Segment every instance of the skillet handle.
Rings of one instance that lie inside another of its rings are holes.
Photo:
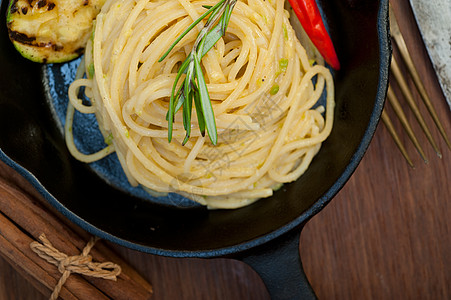
[[[299,242],[300,230],[291,230],[291,231],[272,241],[244,253],[240,259],[254,269],[259,274],[268,290],[272,300],[299,299],[305,299],[312,300],[317,298],[304,272],[299,253]]]

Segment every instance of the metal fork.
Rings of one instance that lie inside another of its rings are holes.
[[[402,60],[407,68],[416,88],[429,112],[436,126],[448,147],[451,151],[451,143],[440,121],[417,71],[408,50],[405,42],[398,26],[394,12],[390,5],[390,29],[393,40],[401,55]],[[395,79],[405,99],[430,143],[439,157],[443,156],[442,155],[416,103],[405,78],[400,69],[398,63],[394,57],[392,57],[391,68],[391,74]],[[410,139],[426,164],[428,160],[404,112],[402,107],[389,84],[387,95],[387,104],[391,105],[395,113],[399,119]],[[414,168],[414,165],[394,128],[392,121],[384,108],[382,115],[382,119],[402,154],[410,166]]]

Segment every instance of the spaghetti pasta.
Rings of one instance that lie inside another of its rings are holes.
[[[93,36],[87,43],[83,69],[87,78],[80,76],[73,82],[69,92],[70,102],[66,130],[66,140],[72,154],[79,159],[90,163],[115,150],[130,183],[161,193],[175,192],[211,208],[235,208],[247,205],[261,198],[269,196],[284,183],[293,181],[303,174],[331,131],[333,121],[334,99],[333,79],[328,69],[320,63],[313,64],[295,34],[284,6],[284,0],[239,0],[234,9],[225,35],[201,60],[216,120],[218,143],[215,147],[206,136],[201,136],[197,123],[193,121],[190,140],[182,147],[185,132],[180,111],[175,116],[172,142],[168,144],[168,124],[166,118],[171,90],[178,68],[190,51],[201,24],[183,38],[162,62],[157,61],[180,34],[210,6],[215,4],[214,0],[107,0],[96,20]],[[80,153],[74,146],[71,134],[71,118],[74,108],[85,113],[95,113],[102,132],[106,136],[112,135],[112,145],[92,156]],[[77,91],[82,85],[92,105],[85,107],[77,97]],[[326,106],[316,105],[322,94],[326,94]]]

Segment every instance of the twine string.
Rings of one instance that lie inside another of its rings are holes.
[[[31,249],[40,257],[57,267],[62,276],[61,276],[50,297],[51,300],[56,300],[64,284],[69,277],[71,273],[75,273],[88,276],[116,281],[117,276],[121,273],[121,267],[115,263],[109,262],[105,262],[101,263],[92,261],[92,258],[89,253],[99,238],[93,236],[83,249],[80,255],[70,256],[61,252],[53,246],[43,233],[39,237],[40,242],[35,241],[30,244]]]

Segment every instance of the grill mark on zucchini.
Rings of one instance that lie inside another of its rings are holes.
[[[31,36],[31,37],[26,35],[26,34],[15,31],[10,31],[10,38],[15,41],[22,44],[41,48],[51,48],[55,51],[62,51],[64,48],[64,46],[49,42],[43,43],[45,42],[36,42],[36,37]],[[83,54],[84,48],[79,48],[74,51],[75,52],[79,55]]]
[[[33,45],[33,41],[34,43],[36,41],[36,37],[30,37],[23,33],[15,31],[9,31],[10,38],[13,40],[23,44],[29,45]]]
[[[38,0],[36,4],[37,7],[40,8],[41,8],[47,5],[47,1],[45,0]]]

